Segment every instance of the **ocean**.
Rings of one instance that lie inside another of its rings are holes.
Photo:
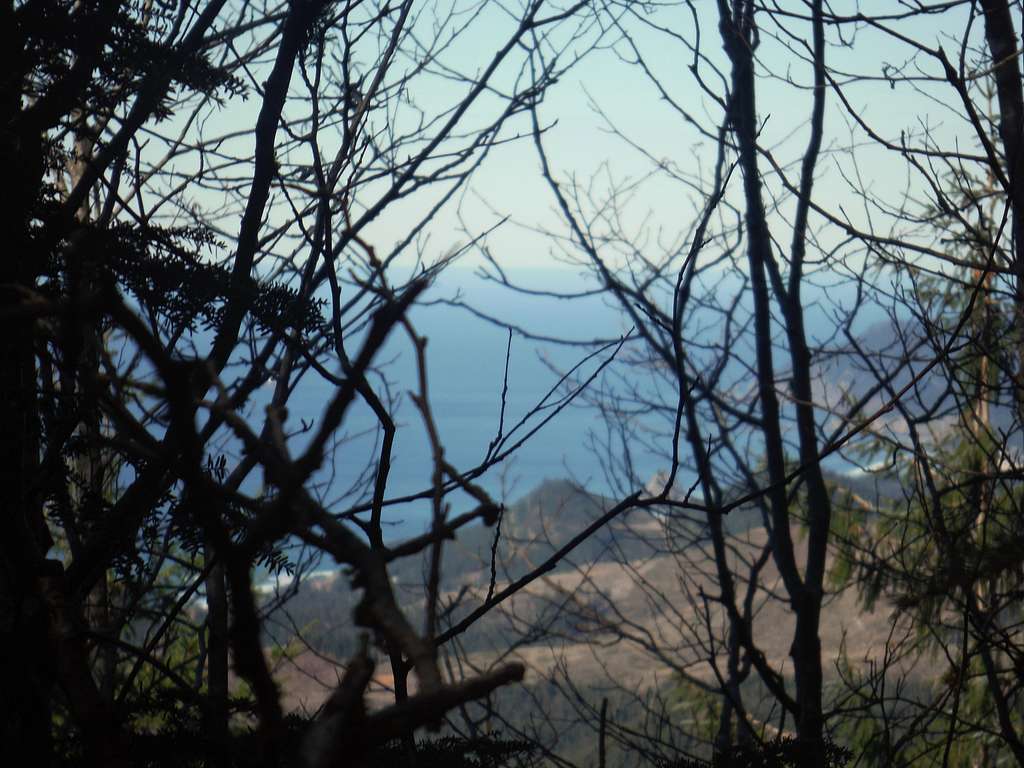
[[[630,329],[621,311],[602,295],[570,300],[519,294],[477,277],[471,270],[457,267],[444,272],[409,315],[418,334],[426,338],[429,396],[446,460],[463,473],[481,464],[499,427],[506,353],[510,356],[504,420],[505,434],[540,403],[557,401],[559,396],[543,400],[564,373],[596,349],[596,345],[558,345],[513,332],[510,349],[508,329],[443,301],[461,295],[472,307],[532,334],[586,342],[616,340]],[[534,414],[517,435],[539,426],[538,431],[507,460],[476,479],[499,502],[513,502],[548,479],[572,478],[591,492],[612,496],[638,489],[618,487],[605,471],[608,453],[593,445],[608,436],[600,413],[579,399],[541,426],[551,407]],[[398,427],[388,488],[389,499],[413,495],[430,489],[433,466],[427,433],[408,393],[418,386],[412,346],[406,334],[396,329],[377,357],[391,393],[399,398],[396,420]],[[318,491],[326,506],[337,511],[350,507],[359,497],[344,493],[353,486],[367,493],[366,470],[377,454],[375,420],[365,403],[356,401],[340,430],[346,439],[320,473]],[[316,423],[334,388],[312,374],[297,389],[289,405],[289,424]],[[430,517],[430,503],[424,499],[389,506],[390,536],[398,537],[422,531]],[[518,269],[516,282],[542,291],[580,289],[586,285],[570,272],[548,269]],[[808,290],[808,329],[823,339],[832,333],[829,309],[848,292],[831,286],[827,301],[817,304],[814,290]],[[658,456],[649,446],[630,444],[630,456],[639,486],[667,469],[666,446]],[[453,514],[471,508],[475,503],[460,491],[448,498]],[[726,296],[739,282],[726,276],[714,286]],[[607,350],[580,368],[589,374],[611,353]],[[740,385],[749,386],[749,374],[739,366],[730,374]],[[693,477],[682,472],[677,482],[688,485]],[[865,315],[864,323],[877,322],[880,314]],[[846,471],[840,460],[832,460],[833,470]],[[633,376],[633,369],[619,367],[617,373]],[[305,439],[299,437],[294,450],[300,450]],[[635,375],[650,378],[639,366]]]
[[[510,435],[510,444],[536,427],[540,428],[504,462],[475,480],[499,501],[512,502],[547,479],[573,478],[595,493],[614,492],[603,471],[600,457],[588,447],[590,433],[605,426],[598,413],[578,399],[541,426],[561,398],[561,391],[544,400],[559,381],[559,373],[570,370],[593,351],[596,346],[567,346],[533,340],[513,331],[510,347],[508,329],[471,314],[467,309],[442,302],[460,294],[475,307],[533,333],[585,341],[618,339],[627,329],[619,313],[597,296],[573,302],[522,296],[476,278],[470,270],[454,268],[443,274],[409,315],[416,332],[427,339],[426,353],[430,402],[447,461],[464,473],[483,462],[501,422],[506,355],[509,361],[503,430],[506,434],[539,405],[548,404]],[[410,496],[430,488],[433,469],[429,440],[421,418],[409,395],[418,388],[415,358],[409,337],[399,328],[376,357],[391,392],[398,397],[397,429],[388,488],[388,497]],[[355,403],[341,428],[349,440],[335,452],[333,464],[320,473],[321,479],[332,478],[320,495],[332,508],[340,509],[353,500],[340,498],[345,490],[360,480],[368,462],[377,455],[375,419],[365,403]],[[315,423],[334,388],[311,375],[297,389],[289,405],[289,424]],[[415,501],[396,506],[389,514],[396,535],[421,530],[430,516],[429,501]],[[572,278],[550,270],[530,270],[517,274],[525,283],[550,289],[570,284]],[[640,475],[648,478],[664,468],[655,457],[641,453],[634,458]],[[458,492],[449,499],[454,513],[473,507],[473,501]],[[580,372],[592,372],[611,354],[610,350],[584,364]]]

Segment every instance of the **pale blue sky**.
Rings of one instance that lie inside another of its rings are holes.
[[[591,182],[598,196],[612,184],[624,184],[647,176],[652,170],[652,160],[610,133],[595,106],[643,152],[672,166],[678,173],[709,176],[715,146],[670,108],[638,67],[626,63],[609,50],[594,51],[549,91],[539,113],[549,128],[544,140],[558,178]],[[829,61],[839,69],[881,79],[845,86],[844,91],[859,115],[887,140],[920,133],[925,125],[943,144],[973,147],[972,133],[951,103],[952,89],[944,83],[890,83],[882,78],[888,66],[937,74],[937,64],[923,56],[914,59],[911,48],[872,28],[860,28],[850,48],[829,47]],[[558,267],[551,259],[552,242],[529,231],[536,226],[558,232],[565,232],[552,195],[538,175],[539,164],[532,142],[526,139],[497,150],[475,176],[461,211],[469,229],[481,232],[506,213],[513,220],[488,239],[488,245],[507,267]],[[819,198],[835,212],[843,209],[858,225],[866,225],[863,200],[851,192],[841,174],[854,177],[853,160],[862,183],[879,200],[898,201],[906,189],[921,191],[920,183],[898,156],[868,144],[862,132],[830,92],[826,115],[825,153],[819,165]],[[765,144],[793,172],[807,141],[811,67],[782,48],[765,30],[759,50],[762,77],[758,96]],[[623,219],[640,240],[642,227],[666,243],[687,230],[703,198],[676,181],[654,177],[634,189]],[[624,24],[673,99],[713,129],[720,108],[699,91],[686,67],[690,62],[683,47],[632,19]],[[955,38],[962,33],[964,13],[954,12],[897,28],[932,46],[941,43],[956,58]],[[727,71],[711,1],[696,3],[701,15],[703,51],[721,68]],[[451,234],[458,226],[451,210],[436,220],[431,245],[440,251],[467,238]],[[673,24],[693,42],[693,23],[683,8],[662,8],[651,21]],[[459,63],[470,68],[479,50],[470,45],[459,54]],[[525,133],[529,127],[522,118],[507,124],[505,134]],[[864,12],[894,10],[893,2],[876,2]],[[390,219],[378,226],[382,240],[397,221]],[[809,25],[795,23],[793,28],[809,35]],[[702,74],[713,82],[710,67],[702,65]],[[874,226],[887,225],[875,212]],[[802,3],[786,3],[786,7],[802,10]],[[855,157],[845,152],[852,144],[857,146]],[[784,241],[787,233],[784,223],[778,230]],[[982,33],[976,24],[974,39]]]
[[[596,105],[635,145],[681,174],[708,177],[715,146],[672,110],[639,68],[615,54],[632,55],[621,41],[615,49],[592,50],[547,93],[539,113],[549,129],[544,140],[558,178],[593,183],[598,197],[612,185],[644,178],[652,171],[652,161],[610,133],[594,109]],[[508,214],[512,220],[487,240],[489,246],[507,267],[558,268],[551,258],[552,242],[529,231],[534,227],[565,232],[552,196],[540,177],[536,152],[528,137],[496,148],[475,175],[463,197],[461,221],[452,206],[434,220],[422,254],[436,260]],[[412,103],[435,114],[459,102],[468,85],[438,75],[441,66],[470,75],[479,73],[518,22],[498,2],[485,3],[478,14],[456,13],[447,25],[436,30],[434,11],[452,7],[472,10],[478,4],[455,1],[449,4],[420,3],[416,35],[426,44],[462,23],[468,26],[430,71],[414,79],[406,102],[397,104],[390,118],[395,127],[409,126],[419,115]],[[771,36],[780,32],[762,16],[759,98],[764,142],[784,165],[797,162],[805,145],[812,69]],[[859,114],[887,139],[928,126],[943,143],[973,146],[970,130],[960,118],[948,84],[891,84],[883,79],[847,86],[846,93]],[[819,166],[819,182],[828,189],[821,199],[865,224],[862,201],[850,192],[839,171],[853,176],[853,160],[841,151],[857,143],[856,165],[864,183],[878,198],[899,198],[907,181],[905,164],[891,154],[865,145],[864,136],[830,93],[826,118],[826,153]],[[651,13],[621,14],[623,29],[630,34],[670,96],[712,130],[720,116],[720,108],[701,92],[687,68],[692,55],[684,45],[651,27],[668,26],[690,45],[697,39],[693,18],[684,4],[650,4]],[[623,214],[626,225],[640,241],[645,227],[651,242],[671,243],[687,231],[702,200],[700,194],[666,178],[650,178],[636,188]],[[829,63],[842,70],[882,78],[887,66],[914,71],[912,50],[892,37],[862,25],[844,32],[850,47],[829,46]],[[396,205],[370,227],[366,238],[384,253],[437,197],[428,192]],[[204,120],[204,134],[236,129],[242,134],[228,143],[243,157],[250,141],[259,99],[233,100]],[[893,26],[932,46],[941,42],[953,58],[964,26],[964,9]],[[712,0],[696,0],[702,54],[723,71],[727,71]],[[584,51],[598,38],[592,18],[553,29],[549,50],[578,32],[580,38],[569,50]],[[516,50],[494,83],[506,88],[523,73],[523,53]],[[890,0],[875,0],[858,5],[863,14],[892,13],[902,7]],[[503,138],[529,134],[529,121],[523,115],[505,124]],[[469,114],[470,120],[491,118],[498,101],[486,97]],[[794,46],[811,31],[807,22],[788,20]],[[721,87],[708,63],[701,63],[700,74],[721,93]],[[289,209],[279,199],[271,221],[282,221]],[[211,194],[197,200],[207,210],[223,202]],[[782,2],[785,11],[805,13],[804,2]],[[280,157],[283,162],[307,162],[304,151]],[[195,166],[192,157],[175,161],[183,174]],[[412,67],[412,58],[397,59],[395,72]],[[931,75],[938,72],[937,65],[918,56]],[[322,139],[327,152],[335,142],[327,134]],[[223,223],[227,232],[238,224],[229,217]],[[301,79],[294,77],[293,92],[302,92]],[[981,27],[976,23],[973,37],[980,41]],[[617,34],[613,29],[602,38],[608,42]]]

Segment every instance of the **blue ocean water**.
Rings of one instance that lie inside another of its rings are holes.
[[[565,373],[600,347],[596,342],[619,339],[630,327],[620,308],[601,295],[569,300],[519,293],[478,278],[472,270],[453,268],[443,273],[409,315],[418,335],[426,338],[429,398],[447,461],[462,473],[473,469],[483,461],[500,425],[507,353],[509,357],[503,426],[505,435],[523,418],[535,411],[510,441],[538,426],[537,431],[507,460],[474,480],[501,502],[512,502],[548,479],[572,478],[592,492],[614,496],[638,487],[617,487],[604,470],[609,453],[594,445],[593,438],[607,435],[601,413],[578,399],[542,425],[564,393],[564,388],[544,400]],[[389,500],[420,494],[430,490],[433,466],[427,432],[409,394],[419,388],[411,339],[398,328],[377,356],[382,378],[372,379],[380,393],[386,389],[397,399],[396,422],[398,426],[387,493]],[[375,419],[367,405],[358,399],[348,412],[338,435],[343,439],[329,455],[329,461],[316,476],[318,496],[331,511],[343,511],[367,500],[380,443]],[[312,373],[299,384],[289,402],[288,429],[294,430],[304,423],[315,428],[335,388]],[[392,538],[420,532],[430,519],[430,501],[419,499],[389,505],[386,516]],[[572,273],[550,269],[518,269],[515,282],[542,291],[578,290],[587,285]],[[827,337],[835,327],[829,317],[844,292],[831,286],[826,301],[816,302],[814,294],[824,299],[825,291],[808,291],[806,301],[809,332]],[[637,486],[666,470],[668,447],[631,444],[629,449]],[[509,329],[445,301],[462,296],[475,309],[516,327],[509,347]],[[269,387],[251,404],[252,426],[260,428],[263,405],[270,394]],[[448,497],[454,514],[472,507],[476,503],[460,492]],[[579,371],[585,377],[612,353],[608,350],[583,363]],[[740,283],[725,276],[711,288],[725,296]],[[641,368],[618,367],[618,375],[652,378]],[[576,340],[580,345],[565,345],[534,339],[530,335]],[[293,438],[292,455],[303,449],[309,433]],[[731,376],[749,379],[749,372],[739,365]],[[358,339],[350,343],[349,355],[356,353]],[[691,479],[683,473],[677,482],[688,485]],[[717,338],[718,330],[709,322],[710,333]]]
[[[467,269],[453,269],[444,274],[409,316],[418,334],[427,339],[428,394],[447,461],[463,473],[482,463],[502,421],[502,402],[507,354],[508,366],[503,428],[511,443],[540,427],[510,458],[475,480],[498,499],[508,502],[528,492],[546,479],[572,477],[595,492],[611,492],[595,452],[588,447],[588,433],[604,428],[598,413],[578,399],[561,410],[548,423],[540,425],[562,399],[563,389],[544,399],[559,382],[559,372],[569,371],[599,346],[568,346],[532,340],[514,331],[510,347],[508,329],[441,300],[462,296],[477,309],[537,334],[586,341],[618,339],[627,329],[619,313],[599,297],[570,301],[523,296],[477,278]],[[419,493],[430,487],[433,467],[426,429],[408,393],[419,390],[412,344],[405,332],[395,331],[378,356],[391,393],[398,395],[397,428],[387,495],[393,498]],[[352,439],[334,454],[334,463],[321,474],[332,474],[331,488],[322,494],[329,501],[359,479],[368,462],[376,456],[375,418],[363,402],[354,404],[341,430]],[[299,387],[289,404],[289,424],[315,423],[333,390],[325,381],[312,379]],[[389,515],[415,528],[422,527],[429,515],[429,501],[415,501],[397,506]],[[548,289],[571,282],[571,277],[548,270],[534,270],[518,275],[525,283]],[[654,456],[635,456],[638,472],[649,477],[662,468]],[[590,373],[612,353],[608,350],[585,363],[579,373]],[[472,505],[469,499],[458,493],[452,497],[453,512]],[[545,405],[509,436],[511,429],[539,405]],[[338,500],[337,508],[352,502]]]

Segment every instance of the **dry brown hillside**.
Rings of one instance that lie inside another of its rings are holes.
[[[480,669],[513,658],[523,661],[529,670],[525,685],[568,676],[579,690],[605,691],[618,688],[635,694],[670,684],[680,673],[700,682],[715,678],[709,649],[715,646],[704,623],[705,609],[700,594],[714,594],[713,564],[705,548],[692,547],[679,554],[661,554],[619,562],[608,560],[582,565],[544,577],[508,601],[479,627],[489,640],[489,650],[469,651],[465,662]],[[893,608],[881,604],[872,612],[863,611],[851,590],[828,598],[821,630],[823,653],[831,672],[843,646],[849,663],[856,665],[882,661],[894,617]],[[313,710],[321,704],[343,670],[340,661],[309,649],[278,662],[276,673],[288,710]],[[781,592],[777,570],[769,557],[761,574],[761,588],[755,601],[754,635],[762,651],[775,668],[787,675],[792,623],[786,604],[776,597]],[[766,530],[760,526],[734,538],[733,557],[749,560],[758,556],[767,542]],[[378,664],[373,704],[387,703],[391,680],[387,663]],[[459,581],[471,584],[477,600],[486,592],[485,571],[467,571]],[[631,534],[661,535],[651,520],[630,527]],[[527,632],[542,625],[548,629],[540,637],[512,649]],[[515,574],[531,563],[520,554],[519,561],[508,565]],[[712,612],[712,626],[721,627]],[[797,552],[802,559],[805,549],[801,544]]]

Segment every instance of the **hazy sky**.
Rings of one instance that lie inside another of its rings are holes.
[[[627,44],[620,40],[615,46],[592,51],[548,92],[540,109],[549,157],[561,182],[573,179],[590,190],[598,206],[614,187],[630,188],[622,218],[640,241],[670,243],[685,234],[704,198],[697,191],[662,174],[650,177],[658,161],[678,176],[709,181],[715,145],[671,107],[637,64]],[[927,129],[941,144],[974,146],[969,128],[951,104],[952,89],[944,83],[888,81],[887,72],[937,75],[938,65],[887,34],[862,26],[844,33],[845,48],[836,32],[830,32],[829,61],[838,71],[877,79],[842,84],[850,106],[884,138],[898,142],[901,132],[910,137]],[[529,231],[536,226],[564,233],[553,196],[539,177],[539,162],[531,140],[523,140],[496,150],[473,180],[462,208],[464,223],[482,230],[506,213],[513,220],[487,240],[492,251],[507,266],[552,267],[552,242]],[[758,104],[763,123],[762,141],[792,174],[806,144],[812,77],[811,66],[779,42],[782,37],[799,53],[802,39],[809,38],[810,24],[791,19],[785,31],[762,18]],[[872,146],[836,96],[828,94],[824,151],[819,167],[819,190],[828,189],[821,199],[836,213],[841,209],[861,226],[868,222],[863,200],[851,190],[846,179],[856,179],[877,198],[897,201],[907,188],[920,191],[920,179],[909,178],[901,158]],[[669,97],[711,131],[722,115],[719,106],[701,92],[689,70],[693,54],[686,48],[698,39],[694,18],[684,5],[670,3],[646,16],[624,16],[620,21]],[[931,46],[942,45],[955,61],[965,15],[957,11],[893,27]],[[719,94],[724,90],[711,65],[728,72],[717,27],[715,3],[697,2],[701,50],[708,60],[699,65],[700,74]],[[455,219],[450,214],[436,223],[434,245],[441,249]],[[481,50],[470,44],[459,51],[458,64],[469,71]],[[894,11],[895,3],[861,4],[865,13]],[[506,136],[528,131],[529,125],[521,119],[506,126]],[[499,37],[500,20],[494,16],[484,26]],[[804,3],[782,3],[785,9],[804,12]],[[653,28],[656,24],[668,28],[686,43]],[[611,124],[629,141],[610,133]],[[875,226],[885,226],[874,211]],[[622,34],[609,31],[605,41]],[[777,215],[786,218],[787,205]],[[973,39],[982,32],[976,24]]]
[[[697,0],[687,3],[596,3],[602,9],[552,28],[542,48],[548,59],[558,49],[560,65],[583,56],[546,94],[539,110],[552,169],[563,184],[571,179],[588,190],[591,213],[608,199],[612,188],[620,190],[620,216],[633,239],[654,251],[680,243],[699,210],[709,183],[716,146],[679,113],[684,110],[706,130],[715,131],[722,109],[702,91],[690,69],[694,46],[700,46],[699,75],[716,94],[725,93],[721,73],[729,73],[717,26],[717,4],[711,0]],[[418,248],[431,261],[472,240],[507,215],[511,219],[485,241],[506,267],[553,268],[553,241],[532,231],[537,228],[564,234],[566,230],[540,171],[526,114],[507,122],[501,138],[524,137],[495,148],[461,195],[461,203],[438,214]],[[919,77],[940,74],[937,64],[892,37],[863,24],[829,30],[828,62],[838,72],[850,106],[882,136],[895,141],[927,130],[944,145],[974,146],[969,128],[958,113],[950,86]],[[472,2],[418,3],[414,31],[424,48],[450,36],[454,41],[413,80],[405,96],[385,114],[373,113],[370,123],[379,128],[385,119],[398,130],[457,105],[470,86],[451,73],[472,77],[481,72],[518,23],[514,15],[522,3]],[[806,144],[813,73],[801,50],[810,36],[810,24],[787,14],[806,14],[805,3],[781,2],[783,28],[762,14],[758,63],[758,103],[764,144],[792,174]],[[818,172],[822,200],[860,225],[886,225],[848,186],[853,179],[880,200],[897,200],[920,187],[900,159],[871,145],[834,93],[828,93],[825,144]],[[907,22],[890,22],[893,29],[931,46],[942,45],[955,61],[965,24],[964,8]],[[383,253],[394,245],[437,196],[421,193],[392,207],[368,229],[367,238]],[[238,129],[234,144],[243,149],[250,141],[259,99],[232,100],[201,124],[204,132]],[[499,71],[494,86],[506,90],[526,75],[524,51],[516,49]],[[486,95],[468,115],[469,122],[492,118],[501,101]],[[885,0],[857,4],[863,14],[894,14],[902,5]],[[423,63],[423,50],[400,54],[391,71],[406,72]],[[664,90],[664,95],[636,63],[627,34]],[[285,163],[308,163],[308,154],[301,149],[278,157]],[[326,132],[320,139],[328,156],[337,141]],[[279,204],[271,221],[290,215],[288,206]],[[918,76],[912,83],[886,77],[894,73]],[[785,221],[792,202],[782,204],[777,224]],[[220,200],[200,198],[200,205],[216,208]],[[300,96],[303,83],[295,76],[292,92]],[[184,174],[192,161],[184,157],[177,163]],[[469,252],[463,261],[478,264],[478,256]],[[307,109],[298,103],[289,107],[294,115]],[[971,38],[979,41],[982,31],[976,23]],[[656,170],[658,164],[686,183]],[[251,71],[254,83],[261,79],[258,66]],[[563,269],[560,281],[576,273]],[[612,135],[611,125],[626,138]],[[875,78],[853,82],[853,76]],[[412,247],[404,260],[416,257]]]

